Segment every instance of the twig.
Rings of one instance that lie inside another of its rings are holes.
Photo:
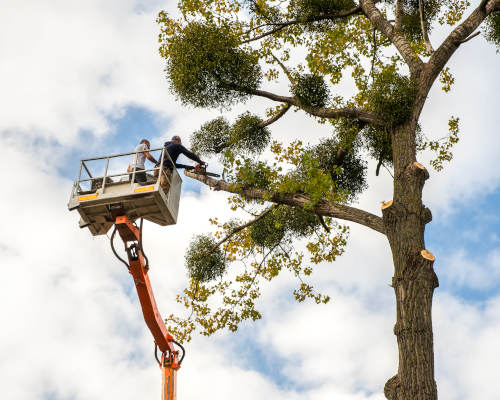
[[[361,6],[357,6],[353,8],[334,14],[327,14],[320,16],[313,17],[306,20],[297,20],[284,21],[280,23],[272,23],[260,25],[260,26],[247,31],[241,34],[243,35],[247,34],[259,28],[266,26],[276,26],[278,27],[263,33],[254,37],[247,39],[241,42],[243,44],[258,40],[265,37],[273,34],[280,31],[286,27],[292,25],[304,23],[308,23],[317,22],[324,20],[334,20],[339,18],[343,18],[359,13],[361,10]]]
[[[317,215],[321,224],[327,233],[331,232],[330,231],[330,229],[326,224],[324,220],[323,216],[319,215]]]
[[[462,44],[472,39],[477,36],[482,32],[480,31],[479,31],[475,33],[470,35],[469,37],[465,39],[460,41],[459,43]]]
[[[278,57],[276,57],[271,51],[270,53],[271,55],[279,65],[287,76],[291,84],[293,85],[295,82],[291,73],[281,61]]]
[[[231,230],[231,232],[213,246],[206,254],[207,255],[211,253],[222,244],[228,240],[237,233],[253,224],[258,221],[264,217],[279,206],[279,204],[275,204],[267,209],[254,219],[250,221]]]
[[[286,104],[277,114],[265,121],[264,121],[258,125],[260,127],[258,128],[263,128],[273,123],[283,116],[291,107],[289,104]]]
[[[434,50],[430,42],[428,35],[427,28],[425,23],[424,10],[423,0],[419,0],[419,8],[420,20],[421,28],[423,39],[424,40],[427,51],[431,54],[435,51]]]

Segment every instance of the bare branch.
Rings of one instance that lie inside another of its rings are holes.
[[[287,104],[274,116],[265,121],[258,125],[260,127],[258,128],[263,128],[273,123],[282,117],[291,107],[289,104]]]
[[[403,0],[396,0],[395,14],[395,18],[394,31],[401,31],[402,22],[403,14]]]
[[[392,42],[409,67],[412,76],[419,76],[423,66],[423,62],[413,50],[404,36],[400,31],[396,31],[392,25],[385,17],[375,6],[374,2],[371,0],[360,0],[363,11],[372,24]]]
[[[264,211],[255,218],[252,220],[231,230],[231,232],[218,242],[206,253],[207,255],[211,253],[221,245],[227,241],[237,233],[250,226],[266,216],[268,214],[279,206],[280,205],[276,204]]]
[[[430,42],[428,35],[428,33],[425,21],[424,10],[423,0],[419,0],[419,7],[420,23],[421,27],[422,35],[426,48],[426,49],[431,55],[434,51],[434,50]]]
[[[292,85],[295,83],[293,78],[291,74],[284,64],[271,52],[270,53],[271,55],[279,65],[282,69],[286,75]]]
[[[479,6],[471,12],[468,18],[453,30],[434,53],[433,53],[425,67],[423,75],[421,80],[420,89],[415,102],[414,111],[414,116],[418,116],[425,102],[428,93],[433,83],[448,61],[461,44],[472,38],[471,35],[484,20],[494,11],[500,7],[500,0],[483,0]]]
[[[467,38],[463,40],[460,41],[461,44],[465,43],[470,40],[474,38],[480,34],[481,32],[482,31],[477,31],[477,32],[471,35]]]
[[[284,96],[278,95],[271,92],[248,88],[234,88],[237,90],[241,90],[251,94],[298,107],[311,115],[323,118],[333,118],[344,117],[356,119],[362,122],[371,123],[376,125],[385,126],[386,122],[377,114],[373,112],[355,108],[346,107],[338,109],[319,107],[306,106],[300,103],[298,99],[294,97]]]
[[[312,17],[306,20],[297,20],[284,21],[280,23],[274,23],[264,24],[243,33],[243,35],[250,33],[254,30],[267,26],[277,26],[277,27],[269,31],[263,33],[254,37],[244,40],[241,43],[243,44],[258,40],[275,33],[280,31],[286,27],[291,25],[304,24],[326,20],[335,20],[340,18],[344,18],[358,13],[362,10],[360,6],[356,6],[356,7],[333,14],[326,14],[319,16]]]
[[[280,25],[276,28],[269,31],[248,39],[241,41],[241,44],[244,44],[252,42],[273,34],[280,31],[286,27],[295,23],[295,22],[290,21]]]
[[[327,225],[325,221],[323,216],[319,215],[318,214],[318,218],[321,224],[327,233],[331,232],[330,231],[330,229]]]
[[[266,201],[302,208],[310,202],[310,198],[304,194],[278,193],[270,193],[262,189],[254,188],[250,187],[246,188],[239,188],[235,185],[222,180],[218,180],[186,170],[185,169],[184,174],[189,177],[197,180],[212,188],[217,191],[224,191],[241,195],[248,198],[265,200]],[[363,210],[341,204],[325,201],[320,201],[311,211],[319,215],[350,221],[363,225],[383,234],[385,234],[385,229],[382,218]]]

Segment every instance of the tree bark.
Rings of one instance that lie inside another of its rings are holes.
[[[438,286],[438,280],[433,268],[434,257],[425,248],[424,236],[425,226],[432,218],[430,210],[422,204],[422,191],[425,181],[429,176],[427,170],[415,160],[415,125],[410,122],[393,130],[394,182],[394,198],[392,202],[385,203],[382,208],[383,219],[386,232],[392,251],[394,267],[394,276],[392,282],[396,298],[397,316],[394,332],[397,338],[399,354],[399,363],[397,375],[389,379],[384,388],[384,393],[389,400],[437,400],[437,389],[434,377],[434,364],[432,318],[432,298],[434,289]]]

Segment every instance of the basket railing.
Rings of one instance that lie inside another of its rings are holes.
[[[154,184],[159,184],[163,175],[167,183],[171,185],[171,178],[172,174],[167,174],[164,165],[166,156],[171,164],[173,170],[176,170],[175,164],[164,147],[130,152],[90,158],[81,160],[77,179],[73,186],[73,195],[83,192],[82,183],[86,182],[90,182],[91,188],[90,192],[102,189],[103,193],[108,184],[113,183],[111,178],[122,177],[128,177],[131,187],[134,185],[137,172],[145,173],[152,172],[155,179]],[[161,151],[160,163],[151,168],[137,169],[136,164],[131,168],[124,172],[114,173],[109,174],[109,168],[110,160],[122,157],[129,157],[135,155],[135,160],[140,153],[153,152],[157,152]],[[104,173],[102,176],[93,176],[88,165],[88,162],[105,160]],[[87,174],[89,178],[82,178],[83,171]],[[158,172],[156,177],[156,172]]]

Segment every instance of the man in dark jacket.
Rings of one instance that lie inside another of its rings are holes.
[[[173,168],[172,162],[169,160],[172,160],[176,168],[192,169],[194,167],[176,163],[180,153],[199,164],[205,164],[198,156],[187,149],[181,144],[181,138],[178,136],[173,136],[171,141],[165,142],[165,148],[170,158],[165,153],[163,164],[165,168],[172,170]],[[195,169],[200,166],[196,165]]]

